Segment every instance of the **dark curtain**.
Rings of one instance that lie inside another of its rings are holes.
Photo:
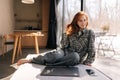
[[[50,3],[50,9],[49,20],[49,24],[48,37],[47,44],[46,48],[55,49],[57,47],[56,40],[56,34],[57,22],[55,10],[55,0],[51,0]]]
[[[83,3],[83,0],[81,0],[81,11],[83,11],[83,5],[84,7]]]

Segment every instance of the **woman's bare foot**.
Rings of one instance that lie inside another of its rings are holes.
[[[17,64],[18,66],[22,64],[31,62],[31,60],[23,59],[19,59],[21,60],[18,60]]]

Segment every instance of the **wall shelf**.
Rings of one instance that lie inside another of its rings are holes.
[[[34,20],[22,19],[16,19],[17,22],[41,22],[41,20]]]

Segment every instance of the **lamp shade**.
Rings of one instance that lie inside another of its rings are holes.
[[[22,3],[29,4],[33,4],[34,2],[34,0],[22,0]]]

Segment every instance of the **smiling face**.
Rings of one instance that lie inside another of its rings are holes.
[[[77,22],[77,25],[81,28],[79,29],[83,29],[87,26],[88,22],[87,17],[84,15],[80,16],[79,17],[79,18]]]
[[[69,33],[70,35],[74,33],[77,33],[82,30],[88,26],[88,16],[85,12],[81,11],[82,12],[78,12],[74,17],[71,23],[67,26],[66,31],[66,33]]]

